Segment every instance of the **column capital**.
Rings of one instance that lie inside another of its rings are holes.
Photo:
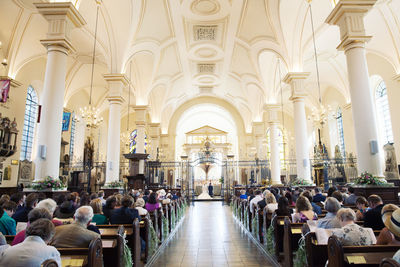
[[[111,73],[109,74],[103,74],[103,78],[109,83],[122,83],[124,87],[125,86],[129,84],[129,80],[127,78],[125,74],[115,73]]]
[[[108,99],[110,100],[123,102],[123,96],[122,98],[123,92],[123,88],[128,84],[128,80],[124,74],[103,74],[103,77],[108,84],[109,90],[108,95]]]
[[[46,2],[42,3],[33,3],[38,11],[48,22],[48,30],[46,38],[39,41],[48,49],[55,50],[65,53],[68,53],[68,51],[75,51],[69,39],[69,34],[71,30],[75,27],[81,27],[86,24],[84,19],[79,12],[71,2],[57,2],[49,3]]]
[[[106,100],[108,100],[110,104],[121,104],[125,101],[124,100],[122,96],[110,96],[106,98],[108,99]]]
[[[135,123],[138,125],[144,125],[144,124],[146,121],[146,117],[148,109],[148,106],[136,105],[137,106],[133,106],[133,108],[135,111]]]
[[[268,123],[271,124],[278,123],[279,119],[278,116],[278,112],[280,108],[280,105],[276,104],[265,104],[263,108],[267,111],[268,119]]]
[[[149,135],[152,138],[158,138],[160,136],[161,132],[161,128],[160,123],[150,123],[149,126],[150,126]]]
[[[291,95],[290,100],[295,101],[303,100],[307,95],[307,94],[304,87],[304,80],[307,79],[310,74],[309,72],[290,72],[284,77],[283,82],[284,82],[291,85]]]
[[[347,50],[356,47],[364,47],[365,43],[369,41],[373,37],[365,35],[365,27],[363,19],[364,17],[374,5],[378,0],[340,0],[335,7],[331,12],[327,18],[325,22],[329,24],[339,26],[340,30],[340,34],[341,42],[337,48],[339,50]]]

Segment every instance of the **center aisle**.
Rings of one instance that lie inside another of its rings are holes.
[[[156,260],[152,266],[209,266],[243,266],[247,267],[260,266],[272,266],[267,259],[241,229],[239,225],[235,222],[229,206],[222,206],[221,202],[196,202],[194,207],[190,206],[180,227],[175,235],[164,250]]]

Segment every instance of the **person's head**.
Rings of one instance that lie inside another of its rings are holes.
[[[45,208],[51,213],[49,214],[53,214],[56,208],[57,208],[57,203],[52,199],[48,198],[39,202],[36,207],[39,208]]]
[[[10,200],[15,202],[16,203],[18,204],[16,205],[22,205],[24,201],[24,194],[20,192],[16,193],[15,193],[11,195]]]
[[[312,200],[312,196],[310,192],[311,191],[303,191],[305,192],[301,193],[301,196],[306,197],[310,202],[311,204]]]
[[[67,198],[65,194],[61,194],[59,195],[55,198],[57,205],[61,205],[66,199],[67,201]],[[71,194],[68,195],[70,196]],[[69,196],[68,198],[69,201]]]
[[[396,206],[398,205],[391,204],[387,204],[384,206],[383,207],[381,211],[382,219],[383,223],[386,219],[388,216],[390,219],[391,214],[400,207]]]
[[[355,192],[354,188],[350,186],[348,189],[348,191],[351,195],[352,194]]]
[[[150,191],[146,189],[144,192],[144,195],[147,196],[150,194]]]
[[[94,215],[95,214],[102,214],[102,204],[101,199],[97,198],[92,200],[91,199],[90,206],[92,207]]]
[[[106,201],[105,206],[106,207],[110,209],[114,209],[114,206],[115,208],[117,202],[115,197],[113,196],[109,196]]]
[[[88,193],[86,192],[82,193],[81,192],[80,201],[79,205],[82,206],[87,206],[90,202],[90,197]]]
[[[348,208],[341,208],[337,213],[336,217],[337,217],[342,227],[348,224],[354,223],[354,222],[356,219],[356,215],[354,211],[352,209]]]
[[[45,208],[33,208],[28,214],[28,221],[30,224],[39,219],[44,218],[50,220],[52,220],[52,214]]]
[[[9,202],[6,202],[1,206],[6,213],[11,217],[15,212],[17,208],[17,204],[16,203],[12,201],[7,201]]]
[[[93,210],[91,206],[82,206],[76,210],[74,215],[74,219],[76,223],[83,225],[88,225],[91,221],[93,217]]]
[[[93,193],[91,194],[89,199],[92,200],[98,198],[98,197],[97,193]]]
[[[40,218],[32,223],[28,226],[25,233],[26,237],[33,236],[38,236],[46,243],[47,243],[51,240],[55,233],[55,228],[53,223],[48,219],[44,218]]]
[[[337,189],[335,186],[333,186],[329,188],[327,194],[328,197],[332,196],[332,193],[338,190]]]
[[[306,197],[302,196],[301,196],[297,199],[296,204],[296,208],[297,212],[299,212],[313,210],[312,206],[310,202]]]
[[[118,194],[115,195],[116,201],[116,207],[120,207],[122,206],[121,202],[123,197],[123,195],[118,193]]]
[[[102,190],[101,189],[98,193],[98,197],[100,198],[104,198],[104,191]]]
[[[332,193],[331,197],[333,197],[337,199],[342,205],[343,201],[343,196],[341,192],[337,191],[336,191]]]
[[[280,197],[278,201],[278,209],[283,211],[284,210],[290,209],[289,208],[289,203],[287,198],[285,197]]]
[[[341,205],[339,201],[336,198],[332,197],[328,197],[325,202],[325,210],[329,211],[328,212],[336,214],[341,207]]]
[[[382,217],[384,224],[388,230],[392,233],[397,241],[400,241],[400,209],[396,209],[389,215],[391,216],[386,216],[384,220],[383,218],[385,217]]]
[[[145,206],[145,202],[143,198],[138,198],[136,201],[134,206],[137,207],[143,207]]]
[[[134,201],[132,197],[128,195],[127,195],[123,197],[121,201],[122,206],[126,208],[130,208],[133,205]]]
[[[241,195],[245,195],[246,194],[246,190],[242,190],[244,189],[240,190]]]
[[[262,191],[260,190],[256,190],[255,193],[255,195],[261,195],[262,193]]]
[[[365,209],[367,207],[368,203],[366,198],[362,196],[360,196],[356,198],[356,202],[355,203],[358,209]]]
[[[152,192],[149,196],[148,203],[151,204],[156,204],[157,202],[157,194],[154,192]]]
[[[319,187],[315,187],[314,190],[315,194],[320,194],[321,193],[321,189]]]
[[[30,193],[26,198],[25,202],[26,206],[26,207],[33,208],[37,205],[38,201],[38,194],[34,193]]]
[[[38,202],[39,202],[47,198],[45,193],[41,192],[39,193],[38,194]]]
[[[274,195],[275,194],[269,193],[267,193],[265,197],[265,200],[267,204],[271,204],[276,203],[276,199]]]
[[[382,199],[381,200],[380,196],[376,195],[371,195],[367,198],[369,207],[374,208],[378,206],[379,205],[383,204]]]
[[[10,196],[6,194],[3,194],[0,198],[0,203],[4,203],[3,204],[8,201],[10,201]]]
[[[289,202],[289,205],[292,205],[293,201],[292,194],[290,192],[286,192],[285,195],[285,196]]]

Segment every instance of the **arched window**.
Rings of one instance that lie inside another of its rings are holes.
[[[381,145],[388,143],[393,143],[393,136],[392,129],[391,120],[388,102],[387,91],[384,81],[381,81],[377,87],[375,93],[375,98],[377,110],[378,128],[379,134],[380,132]]]
[[[277,129],[278,133],[278,140],[279,152],[281,164],[281,166],[284,166],[285,155],[284,144],[284,138],[283,131],[279,128]],[[270,159],[271,148],[270,147],[270,129],[268,129],[267,132],[266,136],[267,140],[267,158]]]
[[[25,112],[24,120],[24,124],[22,136],[21,151],[20,156],[20,160],[31,160],[31,156],[34,136],[35,125],[37,118],[38,106],[38,102],[37,95],[34,89],[29,85],[27,92]]]
[[[136,153],[137,145],[137,129],[136,129],[132,131],[130,135],[130,150],[129,148],[130,153]],[[145,138],[144,151],[145,149],[144,153],[147,153],[147,149],[148,143],[147,135],[145,132]]]
[[[339,145],[340,151],[343,157],[345,157],[345,144],[344,139],[343,124],[343,120],[341,108],[339,107],[336,114],[336,120],[338,133]]]

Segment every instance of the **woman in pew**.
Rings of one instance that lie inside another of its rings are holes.
[[[362,221],[364,218],[364,214],[370,209],[367,207],[368,203],[366,198],[362,196],[358,196],[360,197],[357,197],[356,202],[357,210],[358,208],[356,215],[357,221]]]
[[[157,200],[157,194],[154,192],[152,192],[149,197],[149,199],[145,206],[145,209],[150,212],[151,212],[159,208],[160,206],[159,202]]]
[[[340,228],[341,226],[340,222],[336,215],[337,215],[337,213],[341,207],[340,203],[337,199],[332,197],[328,197],[325,202],[325,210],[327,210],[327,213],[323,219],[319,219],[318,222],[317,227],[320,228],[328,229],[335,228]]]
[[[382,221],[384,222],[385,226],[381,231],[377,239],[377,245],[400,245],[400,227],[393,223],[399,220],[400,222],[400,212],[399,207],[393,204],[386,204],[382,209]]]
[[[138,198],[136,202],[135,203],[135,209],[138,210],[140,216],[145,216],[149,213],[148,212],[145,208],[142,208],[145,206],[145,202],[143,198]]]
[[[372,229],[370,232],[367,228],[364,228],[355,223],[356,218],[356,214],[352,209],[348,208],[343,208],[338,211],[337,216],[338,219],[342,228],[340,229],[332,229],[332,234],[338,237],[343,246],[366,246],[374,244]]]
[[[96,225],[101,225],[108,224],[108,220],[106,216],[103,214],[102,209],[102,204],[101,199],[97,198],[92,200],[91,199],[90,206],[92,207],[94,215],[92,219],[92,222],[96,223]]]
[[[8,213],[4,211],[2,207],[0,207],[0,232],[5,235],[15,235],[16,233],[16,221],[7,214]]]
[[[278,201],[278,207],[275,212],[277,216],[286,216],[291,217],[291,215],[293,212],[293,211],[289,206],[289,202],[287,198],[285,197],[280,197]]]
[[[130,208],[133,204],[133,198],[130,196],[124,196],[122,199],[122,207],[118,209],[114,210],[110,218],[110,223],[113,224],[132,224],[135,218],[137,218],[140,222],[140,217],[138,211],[135,209]]]
[[[26,237],[24,242],[6,249],[0,256],[0,266],[27,267],[25,266],[34,267],[40,267],[43,262],[48,259],[53,259],[57,262],[58,266],[62,266],[61,261],[60,254],[55,247],[47,245],[54,235],[55,231],[55,227],[51,221],[47,219],[41,218],[30,224],[26,231]]]
[[[107,218],[109,220],[113,211],[115,207],[117,202],[115,196],[109,196],[106,201],[106,203],[104,207],[103,208],[103,213]]]
[[[290,193],[289,191],[285,193],[285,197],[286,197],[289,203],[289,206],[295,206],[295,201],[294,203],[293,198],[291,192]]]
[[[317,215],[313,210],[312,206],[310,202],[306,197],[302,196],[301,196],[297,199],[296,204],[296,212],[293,216],[293,222],[298,223],[304,223],[308,221],[309,220],[316,220],[318,219]]]

